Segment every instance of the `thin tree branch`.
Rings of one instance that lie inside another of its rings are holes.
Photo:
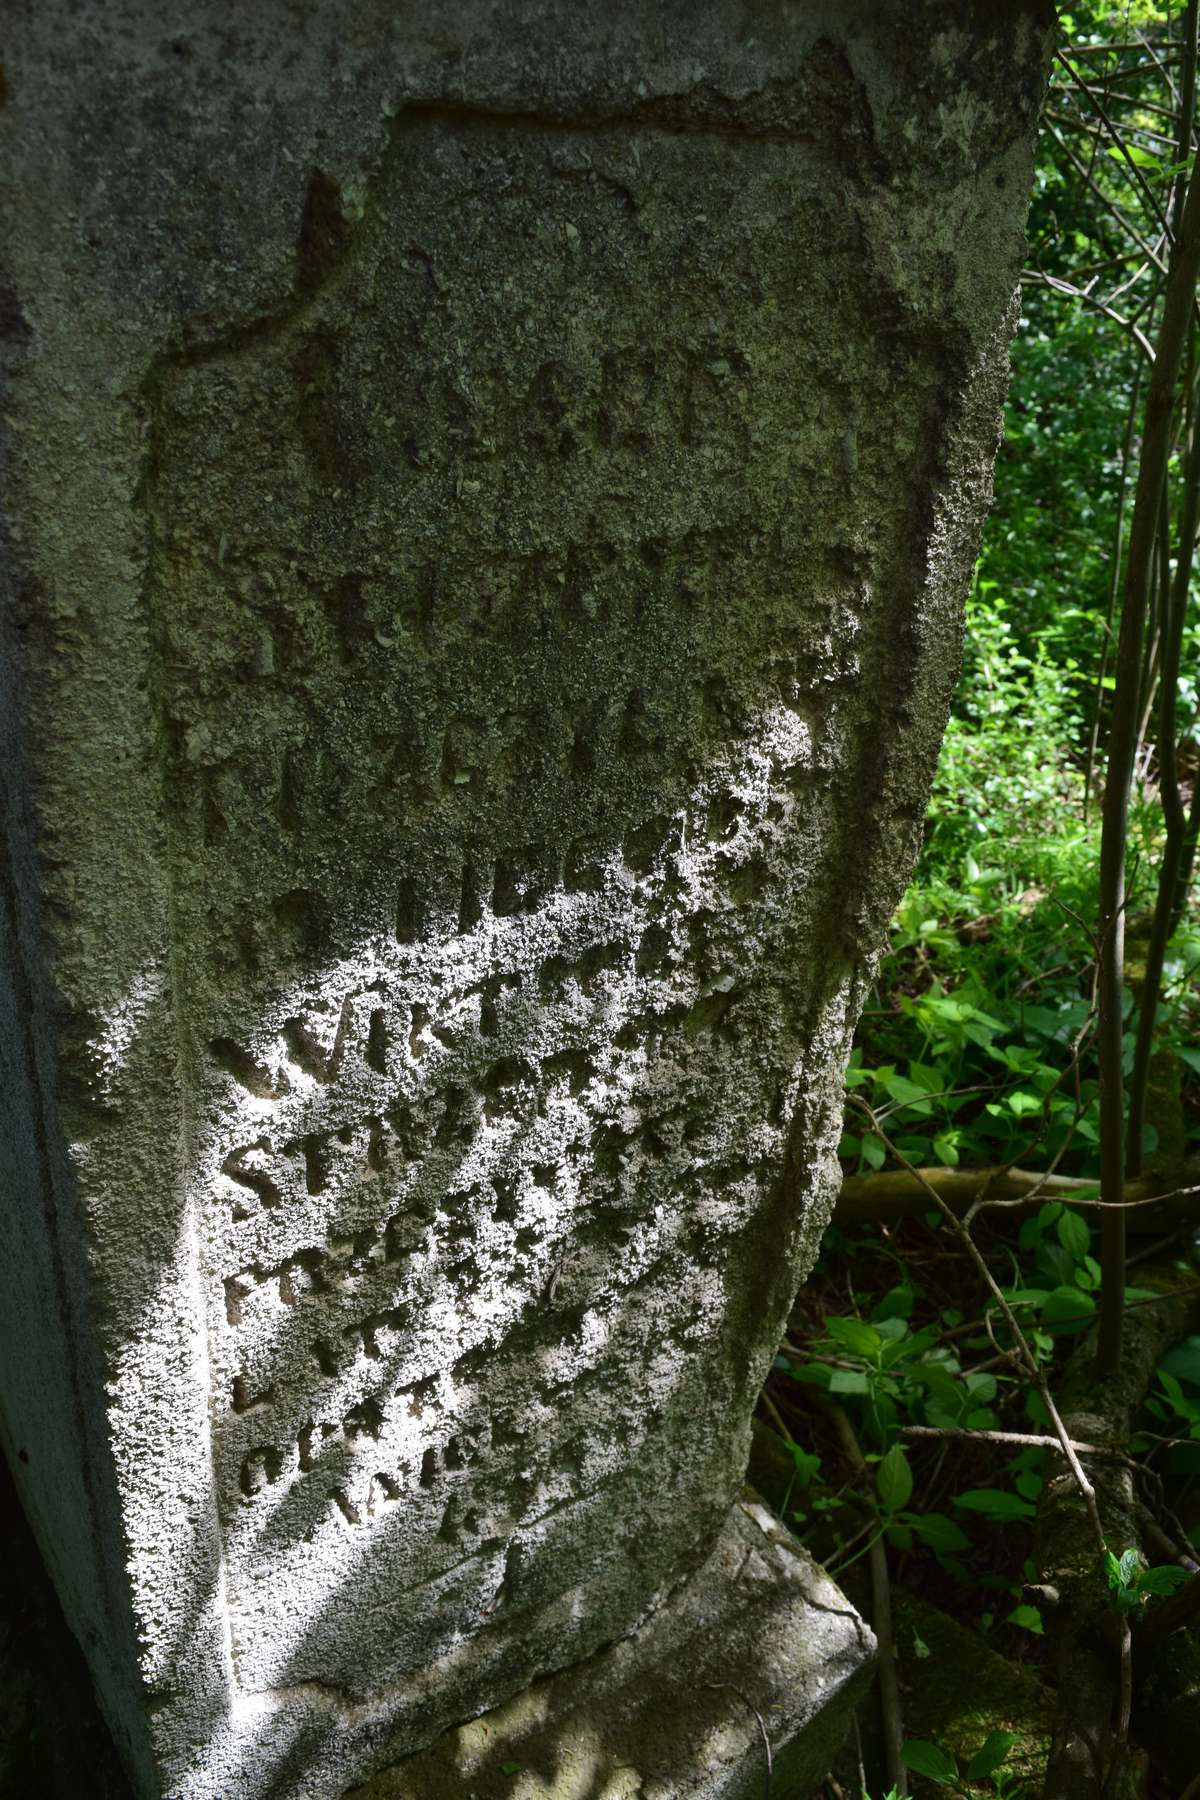
[[[1104,208],[1117,222],[1139,248],[1144,256],[1161,271],[1165,273],[1166,265],[1161,255],[1149,242],[1112,198],[1106,195],[1066,141],[1051,122],[1049,126],[1050,134],[1065,154],[1078,175]]]
[[[1112,639],[1112,627],[1120,585],[1126,503],[1128,491],[1128,476],[1140,394],[1142,371],[1140,364],[1135,367],[1122,450],[1122,458],[1113,541],[1112,564],[1105,622],[1105,635],[1096,689],[1096,699],[1085,774],[1084,795],[1084,822],[1088,817],[1103,701],[1104,684]]]
[[[1056,50],[1054,54],[1101,119],[1112,145],[1118,149],[1134,185],[1139,189],[1151,212],[1172,242],[1173,238],[1167,216],[1138,166],[1132,157],[1120,130],[1111,118],[1099,96],[1082,76],[1073,68],[1062,50]]]
[[[914,1425],[900,1428],[900,1436],[917,1439],[955,1439],[1051,1449],[1061,1452],[1062,1444],[1060,1439],[1051,1435],[989,1430],[977,1430],[960,1427],[931,1427]],[[1099,1446],[1073,1439],[1072,1444],[1077,1454],[1087,1454],[1126,1462],[1131,1461],[1124,1454],[1109,1447]]]
[[[1141,328],[1129,318],[1119,313],[1096,296],[1062,279],[1038,270],[1022,269],[1021,280],[1026,283],[1039,282],[1056,292],[1077,300],[1099,312],[1130,333],[1144,356],[1152,363],[1154,356],[1153,347]]]
[[[1129,794],[1137,745],[1137,671],[1145,629],[1160,496],[1166,471],[1174,394],[1200,273],[1200,179],[1193,177],[1189,184],[1165,285],[1163,314],[1148,391],[1142,447],[1132,520],[1116,666],[1117,671],[1104,798],[1100,883],[1100,1022],[1098,1038],[1101,1087],[1101,1196],[1112,1203],[1124,1199],[1124,1097],[1122,1040],[1124,896]],[[1105,1374],[1115,1370],[1120,1361],[1125,1242],[1123,1213],[1116,1209],[1104,1215],[1101,1262],[1105,1272],[1101,1300],[1100,1367]]]
[[[1158,783],[1166,834],[1159,870],[1154,913],[1141,987],[1134,1058],[1130,1076],[1127,1173],[1134,1178],[1142,1172],[1143,1140],[1150,1061],[1154,1049],[1157,1011],[1188,822],[1178,786],[1176,709],[1183,635],[1200,515],[1200,431],[1195,432],[1189,450],[1174,577],[1165,588],[1166,614],[1162,634],[1162,672],[1159,686]]]

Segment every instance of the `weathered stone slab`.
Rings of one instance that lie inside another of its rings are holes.
[[[709,1552],[743,1477],[750,1406],[828,1207],[843,1059],[881,929],[907,871],[957,660],[958,618],[988,486],[1049,8],[920,0],[802,7],[551,4],[224,6],[123,0],[92,12],[50,0],[11,20],[0,150],[6,290],[9,736],[3,1057],[4,1427],[29,1508],[141,1790],[188,1797],[326,1794],[630,1631]]]
[[[817,1790],[836,1753],[871,1670],[875,1641],[860,1617],[763,1504],[750,1495],[735,1504],[708,1559],[638,1631],[577,1666],[533,1686],[507,1705],[455,1730],[427,1752],[386,1770],[346,1800],[760,1800],[767,1787],[768,1754],[772,1800],[805,1800]]]

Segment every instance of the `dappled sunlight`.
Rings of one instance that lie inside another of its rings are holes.
[[[720,1120],[694,1112],[695,1062],[712,1027],[693,1023],[711,998],[714,1027],[737,994],[684,964],[639,972],[633,949],[660,920],[663,880],[610,855],[587,892],[550,891],[533,914],[482,919],[417,951],[382,941],[285,991],[257,1032],[217,1046],[212,1128],[195,1138],[198,1187],[214,1197],[204,1213],[210,1318],[224,1542],[239,1680],[254,1689],[331,1678],[330,1651],[313,1627],[352,1586],[367,1545],[374,1570],[357,1605],[370,1616],[372,1592],[409,1593],[417,1617],[459,1621],[415,1626],[426,1660],[516,1600],[539,1551],[539,1524],[609,1484],[653,1445],[677,1410],[681,1355],[722,1338],[723,1277],[695,1256],[695,1233],[730,1235],[758,1187],[750,1172],[780,1136],[747,1119],[739,1146],[747,1173],[717,1194],[709,1171],[734,1155],[736,1108],[725,1102]],[[720,858],[734,872],[761,855],[771,769],[804,745],[794,718],[767,719],[737,782],[740,814],[722,823]],[[704,880],[717,853],[687,812],[658,828],[673,850],[669,878],[684,891]],[[646,1015],[684,1024],[685,1056],[646,1049]],[[401,1669],[418,1655],[398,1614],[382,1662]],[[361,1654],[348,1618],[346,1687],[358,1686]],[[675,1427],[706,1435],[699,1389],[685,1381],[696,1419]],[[618,1235],[601,1228],[595,1205],[602,1190]],[[607,1541],[584,1558],[573,1578],[613,1553]],[[689,1117],[701,1153],[678,1154]],[[676,1150],[666,1188],[657,1169]],[[604,1395],[620,1368],[617,1405]],[[708,1404],[729,1404],[719,1383]]]
[[[780,1023],[756,1046],[738,1037],[735,1008],[762,985],[774,996],[778,932],[796,929],[775,899],[738,966],[678,953],[680,923],[702,896],[742,924],[762,885],[742,882],[789,832],[812,833],[811,808],[781,781],[808,738],[802,723],[773,709],[739,763],[726,760],[714,781],[733,801],[715,815],[709,789],[654,826],[654,840],[594,855],[586,890],[544,878],[535,911],[481,918],[414,947],[385,935],[282,988],[254,1029],[189,1048],[197,1073],[177,1254],[160,1283],[163,1338],[186,1292],[193,1319],[171,1377],[208,1396],[216,1535],[195,1506],[189,1534],[158,1534],[168,1560],[130,1566],[142,1611],[162,1621],[149,1677],[169,1691],[207,1640],[213,1680],[189,1727],[197,1765],[235,1786],[312,1764],[331,1718],[341,1743],[386,1734],[396,1754],[632,1626],[712,1539],[743,1472],[740,1430],[772,1346],[770,1330],[746,1344],[745,1307],[798,1219],[766,1238],[754,1222],[781,1161],[801,1047]],[[821,1029],[844,1032],[844,997],[835,987]],[[144,1376],[144,1342],[129,1372],[130,1411]],[[764,1078],[779,1094],[770,1119],[759,1112]],[[206,1587],[189,1574],[217,1548]]]
[[[215,111],[176,109],[186,153],[148,184],[145,123],[176,91],[186,59],[112,63],[113,91],[140,99],[99,115],[97,192],[119,192],[113,270],[148,270],[101,396],[82,402],[88,331],[56,318],[23,430],[55,421],[35,521],[60,512],[58,457],[114,473],[102,499],[70,483],[72,530],[48,551],[46,592],[74,601],[75,566],[102,571],[61,637],[31,635],[36,723],[58,758],[45,785],[69,1016],[61,1026],[65,1131],[82,1202],[143,1708],[166,1782],[192,1800],[326,1794],[666,1617],[737,1511],[753,1404],[836,1187],[840,1073],[877,944],[914,847],[957,654],[958,606],[985,498],[1027,147],[1034,36],[1024,27],[980,75],[972,40],[948,42],[919,107],[896,109],[890,33],[869,18],[841,45],[796,24],[754,39],[720,21],[647,33],[629,68],[591,24],[564,61],[551,8],[529,39],[548,91],[535,116],[502,15],[483,5],[448,60],[425,24],[295,20],[295,62],[247,15],[255,55],[226,68],[200,40],[185,74]],[[585,1732],[540,1779],[575,1785],[579,1800],[624,1800],[623,1772]],[[161,215],[213,164],[214,216],[164,232]],[[347,70],[328,135],[311,78],[334,51]],[[116,451],[76,429],[102,412]],[[120,830],[84,815],[108,791]],[[717,1714],[706,1691],[680,1745]]]

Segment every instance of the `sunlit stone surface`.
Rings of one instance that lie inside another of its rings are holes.
[[[829,1207],[843,1059],[881,929],[907,872],[957,659],[958,614],[987,494],[1047,17],[1042,4],[672,5],[434,7],[115,4],[89,15],[50,0],[14,26],[3,136],[10,516],[7,1017],[3,1027],[5,1434],[61,1589],[142,1792],[186,1799],[327,1795],[629,1631],[708,1555],[740,1486],[751,1405]]]

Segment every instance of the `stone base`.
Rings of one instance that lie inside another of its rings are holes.
[[[345,1800],[760,1800],[765,1790],[767,1734],[773,1760],[771,1800],[804,1800],[822,1782],[874,1663],[874,1638],[858,1614],[757,1497],[749,1493],[732,1511],[710,1558],[635,1634],[439,1739],[429,1750],[393,1765],[347,1795]]]

